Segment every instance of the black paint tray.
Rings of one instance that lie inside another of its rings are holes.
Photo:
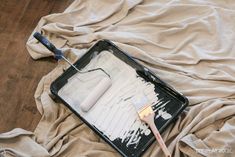
[[[188,101],[186,97],[174,90],[174,89],[164,82],[148,69],[134,60],[128,55],[111,42],[107,40],[100,40],[88,50],[89,51],[73,64],[79,69],[81,69],[87,65],[90,61],[94,53],[99,53],[105,50],[112,52],[113,55],[123,61],[123,63],[129,65],[136,70],[137,75],[143,79],[147,82],[154,84],[155,92],[159,94],[158,96],[160,99],[169,100],[169,103],[166,104],[164,109],[173,116],[170,119],[166,120],[160,117],[155,120],[158,130],[162,133],[166,127],[170,125],[185,108],[188,104]],[[66,106],[95,132],[103,139],[115,149],[124,157],[139,157],[147,150],[150,145],[154,142],[155,138],[151,132],[148,136],[140,134],[142,136],[137,145],[133,146],[131,145],[127,146],[126,143],[128,141],[121,141],[120,139],[116,139],[112,141],[98,128],[91,124],[68,103],[59,96],[58,93],[61,88],[68,83],[68,79],[75,75],[77,72],[73,67],[69,67],[65,72],[54,81],[51,85],[51,91],[54,97],[59,100],[63,102]]]

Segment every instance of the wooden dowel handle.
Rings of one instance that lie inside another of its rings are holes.
[[[159,145],[163,151],[166,157],[171,157],[171,155],[168,149],[165,144],[165,143],[162,138],[154,122],[154,116],[155,114],[153,113],[149,115],[144,118],[146,120],[144,120],[150,127],[153,133],[159,144]]]

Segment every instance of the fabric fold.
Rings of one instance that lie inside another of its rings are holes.
[[[42,32],[55,46],[63,50],[65,54],[72,62],[80,57],[96,42],[101,39],[107,39],[113,42],[137,61],[151,69],[154,73],[188,98],[190,103],[188,108],[184,111],[174,123],[170,125],[162,135],[169,149],[174,157],[190,156],[195,157],[207,156],[220,157],[231,156],[235,151],[234,107],[235,103],[235,31],[235,4],[234,0],[222,1],[199,1],[189,0],[179,1],[169,0],[165,1],[145,0],[119,0],[115,1],[109,0],[96,1],[90,0],[76,0],[63,12],[42,17],[34,31]],[[59,76],[68,66],[65,62],[59,61],[57,67],[51,72],[42,78],[35,93],[36,104],[42,118],[37,127],[33,133],[18,129],[12,132],[0,135],[0,153],[6,152],[23,156],[37,156],[37,152],[41,152],[42,156],[63,157],[61,156],[78,157],[116,157],[121,156],[89,128],[64,105],[55,101],[51,96],[50,87],[51,82]],[[37,59],[53,55],[30,35],[26,46],[32,58]],[[158,145],[155,141],[143,156],[147,157],[164,156]],[[34,151],[30,151],[26,148],[31,147]]]

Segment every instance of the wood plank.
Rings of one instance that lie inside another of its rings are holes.
[[[3,132],[9,131],[14,128],[18,127],[33,131],[39,121],[41,116],[37,110],[34,98],[34,93],[41,77],[49,72],[56,66],[56,62],[52,58],[35,61],[30,57],[25,47],[25,44],[29,36],[37,24],[40,18],[45,15],[56,12],[61,12],[73,1],[69,0],[59,0],[61,1],[53,0],[23,0],[19,2],[18,0],[1,0],[0,7],[0,68],[0,115],[1,115],[0,122],[0,133]]]

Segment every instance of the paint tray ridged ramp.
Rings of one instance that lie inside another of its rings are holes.
[[[105,70],[110,76],[112,85],[97,101],[86,113],[80,106],[81,103],[104,77],[104,73],[100,71],[84,74],[77,73],[72,67],[68,69],[58,78],[51,84],[51,90],[55,97],[59,99],[89,126],[93,130],[99,135],[108,143],[118,151],[122,156],[129,157],[140,157],[154,141],[154,137],[149,128],[145,123],[141,122],[133,105],[133,100],[137,100],[142,95],[146,96],[148,103],[151,104],[156,116],[155,117],[155,123],[160,132],[163,132],[166,127],[171,123],[172,123],[188,104],[187,99],[182,95],[170,87],[146,68],[134,60],[112,43],[106,40],[100,40],[92,47],[91,47],[85,55],[75,63],[75,66],[81,70],[85,71],[90,69],[101,68]]]

